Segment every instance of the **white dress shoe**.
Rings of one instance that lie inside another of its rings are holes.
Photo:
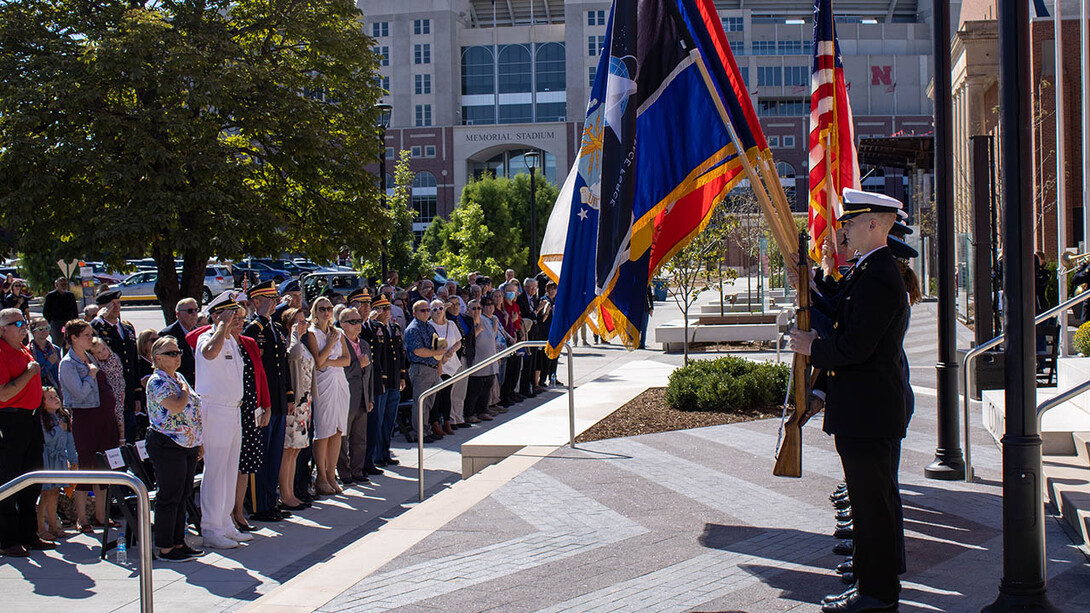
[[[227,534],[227,538],[231,539],[238,542],[248,542],[253,540],[253,536],[251,534],[242,532],[237,530],[235,531],[229,531]]]
[[[214,535],[209,535],[204,537],[204,546],[207,547],[221,549],[230,549],[238,547],[238,542],[226,536]]]

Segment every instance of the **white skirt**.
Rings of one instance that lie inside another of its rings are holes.
[[[312,405],[312,411],[314,423],[314,436],[316,440],[330,437],[340,431],[343,435],[347,430],[350,400],[350,389],[343,367],[329,367],[315,372],[317,392]]]

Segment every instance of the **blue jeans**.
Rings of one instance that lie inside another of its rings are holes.
[[[382,394],[376,396],[374,402],[374,409],[368,422],[368,446],[367,455],[370,459],[372,464],[383,462],[390,458],[390,448],[393,431],[397,423],[397,413],[401,395],[399,389],[394,388]]]

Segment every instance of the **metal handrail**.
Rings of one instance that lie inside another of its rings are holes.
[[[971,362],[984,352],[999,345],[1005,340],[1006,336],[1005,332],[973,348],[967,352],[963,364],[962,380],[963,386],[963,438],[965,469],[964,476],[965,482],[973,482],[973,473],[971,459],[970,426],[970,400],[969,375]],[[1060,304],[1045,311],[1035,317],[1034,323],[1039,324],[1068,309],[1090,298],[1090,289],[1075,296]]]
[[[424,499],[424,431],[425,418],[423,412],[423,400],[445,389],[500,360],[505,358],[523,348],[543,348],[548,345],[547,341],[521,341],[497,353],[486,360],[454,375],[434,386],[420,393],[415,403],[415,408],[421,432],[417,432],[418,446],[418,491],[419,499],[422,503]],[[569,438],[571,448],[575,449],[574,400],[573,354],[572,346],[566,343],[564,347],[567,355],[569,414]]]
[[[32,485],[59,483],[85,485],[112,485],[128,487],[135,492],[137,500],[138,538],[140,565],[140,613],[152,613],[153,609],[151,510],[148,490],[144,483],[136,477],[128,473],[109,471],[55,471],[28,472],[0,486],[0,500],[7,498]]]
[[[1087,380],[1053,397],[1046,400],[1037,406],[1037,416],[1038,432],[1040,432],[1042,420],[1045,413],[1066,401],[1090,390],[1090,380]]]

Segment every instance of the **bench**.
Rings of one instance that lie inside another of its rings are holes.
[[[736,313],[738,314],[714,315],[702,314],[697,317],[696,324],[701,326],[712,325],[766,324],[777,323],[778,313]]]

